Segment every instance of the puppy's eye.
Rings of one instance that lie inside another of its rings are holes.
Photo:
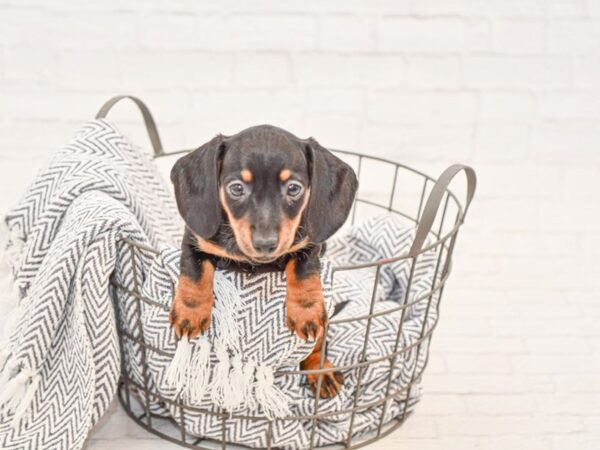
[[[287,187],[287,195],[293,198],[297,197],[301,194],[303,190],[302,186],[296,183],[289,183]]]
[[[229,193],[234,197],[240,197],[244,195],[245,191],[244,185],[240,183],[233,183],[228,186]]]

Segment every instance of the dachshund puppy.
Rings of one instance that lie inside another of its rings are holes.
[[[267,125],[248,128],[233,136],[218,136],[176,162],[171,172],[178,208],[186,224],[180,265],[181,273],[170,316],[171,322],[178,336],[193,337],[209,329],[213,304],[213,277],[216,266],[246,270],[286,270],[286,325],[303,340],[317,340],[314,352],[301,363],[301,369],[319,369],[324,328],[327,320],[320,277],[320,257],[326,240],[343,225],[351,209],[358,183],[353,169],[312,139],[303,140],[284,130]],[[320,393],[322,398],[335,396],[343,384],[341,372],[330,372],[323,375]],[[314,393],[319,375],[309,375],[307,379]],[[330,362],[325,359],[325,367],[331,367]]]

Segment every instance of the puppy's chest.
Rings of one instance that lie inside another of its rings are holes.
[[[216,256],[211,256],[211,261],[217,269],[230,270],[250,274],[258,274],[276,272],[281,272],[285,269],[285,265],[287,261],[287,258],[280,258],[280,260],[264,264],[254,264],[223,258]]]

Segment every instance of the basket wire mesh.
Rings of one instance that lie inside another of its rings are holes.
[[[320,368],[311,370],[280,370],[274,375],[319,374],[339,370],[347,374],[353,371],[357,381],[352,396],[352,405],[348,408],[325,412],[320,412],[321,398],[315,395],[312,415],[297,415],[275,420],[292,420],[311,421],[309,450],[315,448],[315,433],[317,421],[348,413],[350,418],[345,440],[327,448],[355,449],[379,440],[399,427],[406,419],[411,388],[420,381],[428,362],[428,350],[433,332],[437,324],[440,300],[452,267],[452,256],[458,234],[475,191],[475,173],[470,167],[458,165],[450,166],[437,180],[415,169],[383,158],[342,150],[331,150],[354,167],[360,182],[360,187],[350,215],[349,224],[380,211],[398,215],[414,223],[416,229],[414,243],[406,254],[360,264],[334,267],[332,271],[332,289],[335,289],[335,274],[342,271],[373,270],[374,274],[368,315],[348,318],[333,318],[326,324],[321,355]],[[145,341],[141,317],[142,303],[164,309],[163,305],[141,294],[141,277],[136,268],[136,256],[140,253],[151,256],[158,254],[156,250],[127,239],[123,240],[128,249],[133,270],[134,286],[133,291],[112,279],[115,301],[122,301],[119,291],[134,302],[137,336],[126,329],[120,319],[116,320],[121,349],[121,378],[118,390],[118,397],[127,414],[143,428],[165,439],[193,449],[246,448],[226,441],[227,422],[233,420],[263,421],[267,426],[267,450],[272,448],[273,421],[263,416],[252,416],[225,411],[217,412],[185,404],[179,398],[170,399],[150,389],[146,363],[150,351],[166,356],[170,355]],[[365,328],[360,361],[355,364],[325,368],[324,363],[329,327],[342,322],[354,322]],[[396,307],[380,312],[373,312],[382,267],[404,260],[410,264],[404,301]],[[383,314],[400,314],[393,352],[369,361],[366,357],[373,319]],[[368,403],[360,403],[360,393],[364,374],[368,366],[389,360],[390,368],[385,385],[385,395]],[[435,268],[429,291],[414,299],[408,300],[417,260],[424,252],[435,252]],[[185,426],[186,411],[217,416],[221,422],[221,440],[193,436],[187,432]],[[112,98],[100,111],[97,117],[104,117],[113,105],[123,98],[131,98],[142,111],[156,159],[189,152],[185,150],[166,153],[163,149],[150,112],[140,100],[126,95]],[[407,384],[397,389],[392,388],[392,369],[405,353],[416,348],[417,359],[425,351],[424,363],[420,369],[415,365]],[[408,345],[400,346],[406,310],[419,302],[426,302],[425,315],[417,340]],[[137,344],[141,352],[142,385],[130,377],[123,351],[125,340]],[[382,406],[376,430],[369,434],[356,436],[354,430],[356,413]],[[467,177],[466,201],[464,207],[448,186],[455,175],[463,170]],[[177,408],[179,420],[163,418],[153,413],[149,405],[152,401]],[[384,419],[389,402],[403,400],[405,406],[397,417],[386,423]],[[430,328],[426,326],[432,306],[437,314]],[[390,174],[390,184],[386,187],[381,176],[386,172]],[[416,200],[412,207],[402,206],[402,200]],[[320,392],[323,376],[318,376],[316,392]],[[412,179],[412,183],[400,183],[408,179]],[[143,401],[137,400],[136,395],[142,397]]]

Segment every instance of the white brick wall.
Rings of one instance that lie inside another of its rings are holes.
[[[0,210],[10,207],[48,154],[67,140],[82,121],[91,118],[104,100],[117,93],[133,93],[148,101],[159,123],[167,147],[195,147],[218,132],[232,133],[252,124],[271,122],[303,136],[313,135],[325,144],[392,158],[435,175],[456,160],[474,165],[481,177],[477,194],[457,249],[455,271],[446,293],[441,324],[434,341],[431,371],[425,379],[426,397],[415,417],[377,448],[524,448],[599,448],[600,336],[598,331],[600,275],[600,0],[310,0],[299,2],[263,0],[253,2],[176,0],[78,2],[63,0],[0,0]],[[144,433],[124,429],[119,411],[97,431],[88,448],[130,448],[132,438],[137,448],[163,448]],[[113,117],[143,143],[145,138],[132,107],[122,105]]]

